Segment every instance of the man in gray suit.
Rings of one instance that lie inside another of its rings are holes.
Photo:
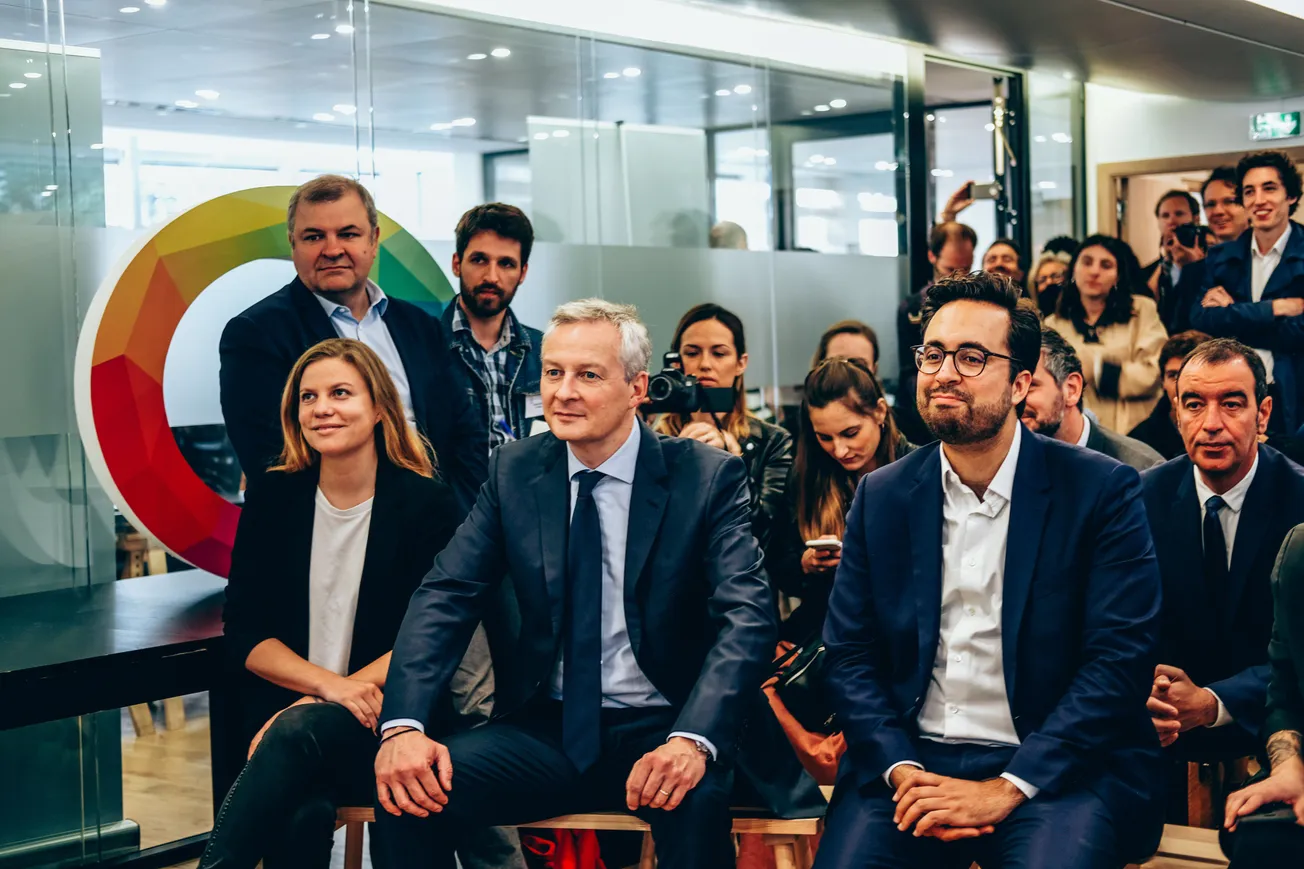
[[[1163,463],[1163,457],[1147,444],[1103,428],[1091,413],[1082,408],[1083,377],[1081,363],[1072,346],[1053,330],[1043,327],[1041,355],[1026,401],[1022,417],[1024,424],[1034,432],[1101,453],[1141,471]]]

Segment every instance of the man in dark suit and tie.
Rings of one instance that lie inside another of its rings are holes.
[[[733,863],[729,808],[732,761],[744,709],[765,674],[777,635],[776,618],[760,550],[752,536],[746,468],[728,453],[685,440],[659,437],[639,422],[636,412],[646,396],[651,343],[633,308],[597,299],[565,304],[556,311],[542,345],[542,398],[550,433],[507,444],[492,453],[489,478],[468,518],[415,594],[395,645],[381,719],[382,745],[376,761],[379,838],[394,867],[419,854],[423,865],[452,869],[454,837],[466,826],[518,824],[566,813],[625,808],[650,821],[661,866],[715,869]],[[496,666],[496,717],[483,727],[435,740],[425,733],[432,706],[447,685],[473,629],[483,616]]]
[[[1268,649],[1273,621],[1271,574],[1276,556],[1290,528],[1304,521],[1304,470],[1259,441],[1273,410],[1263,361],[1252,348],[1230,339],[1216,339],[1200,345],[1187,356],[1178,377],[1176,416],[1188,453],[1143,474],[1144,497],[1164,585],[1162,656],[1149,704],[1160,739],[1183,764],[1181,803],[1185,804],[1184,761],[1215,762],[1258,753],[1265,716],[1269,670]]]
[[[293,193],[288,208],[288,227],[296,280],[229,320],[220,338],[220,400],[228,435],[249,484],[253,486],[279,455],[283,442],[279,413],[282,392],[294,363],[306,350],[323,340],[345,336],[364,342],[380,356],[399,390],[408,419],[432,444],[438,473],[452,486],[464,511],[469,509],[487,470],[485,451],[474,447],[486,439],[485,426],[461,383],[439,321],[409,302],[387,296],[368,276],[379,250],[379,223],[371,194],[357,180],[326,174],[306,183]]]
[[[1007,278],[974,274],[941,280],[931,288],[924,306],[924,343],[916,351],[918,407],[941,445],[926,447],[862,479],[852,507],[824,634],[828,657],[827,680],[848,744],[816,864],[819,869],[920,866],[1112,867],[1152,854],[1162,830],[1158,744],[1144,707],[1157,661],[1160,582],[1135,470],[1104,456],[1033,434],[1020,425],[1018,407],[1026,396],[1041,349],[1040,319]]]

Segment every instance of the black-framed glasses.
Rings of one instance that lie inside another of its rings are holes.
[[[925,374],[936,374],[942,367],[947,356],[953,356],[956,372],[963,377],[976,377],[982,374],[989,358],[999,358],[1013,361],[1013,357],[972,347],[963,347],[956,350],[948,351],[934,345],[918,345],[913,347],[915,364],[919,372]]]

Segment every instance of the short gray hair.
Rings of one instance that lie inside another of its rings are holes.
[[[292,238],[296,227],[297,209],[301,202],[317,203],[337,201],[351,193],[355,193],[364,205],[370,226],[373,231],[379,226],[377,209],[371,193],[357,180],[341,175],[327,174],[316,177],[297,188],[292,194],[287,207],[287,230]]]
[[[618,329],[620,337],[619,357],[626,381],[630,382],[640,373],[647,371],[652,355],[652,344],[647,328],[639,319],[636,306],[616,303],[596,298],[566,302],[556,309],[544,334],[545,342],[559,326],[590,322],[608,322]]]
[[[1062,387],[1068,376],[1074,373],[1082,375],[1082,365],[1073,346],[1060,334],[1050,327],[1042,325],[1042,344],[1041,351],[1045,359],[1046,368],[1057,385]]]

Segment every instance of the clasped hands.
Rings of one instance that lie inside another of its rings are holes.
[[[696,440],[702,443],[727,451],[736,456],[741,457],[742,453],[741,447],[734,435],[727,431],[705,422],[691,422],[680,431],[680,437]]]
[[[891,778],[895,791],[893,799],[897,804],[893,819],[900,831],[912,831],[915,837],[930,836],[946,842],[974,838],[995,832],[995,826],[1005,820],[1027,797],[1011,782],[1003,777],[981,781],[971,781],[941,776],[916,767],[902,765],[893,770]]]
[[[1163,748],[1172,745],[1183,732],[1199,727],[1207,727],[1216,723],[1219,710],[1217,698],[1208,690],[1196,685],[1181,668],[1161,664],[1156,666],[1151,696],[1147,699],[1147,707]]]
[[[453,781],[453,767],[448,749],[413,728],[383,740],[375,762],[377,795],[381,805],[390,815],[399,816],[405,813],[420,817],[441,812],[448,803]],[[706,772],[706,758],[690,739],[674,737],[635,762],[626,782],[626,808],[631,811],[644,807],[671,811],[678,807],[686,795],[699,784]]]

